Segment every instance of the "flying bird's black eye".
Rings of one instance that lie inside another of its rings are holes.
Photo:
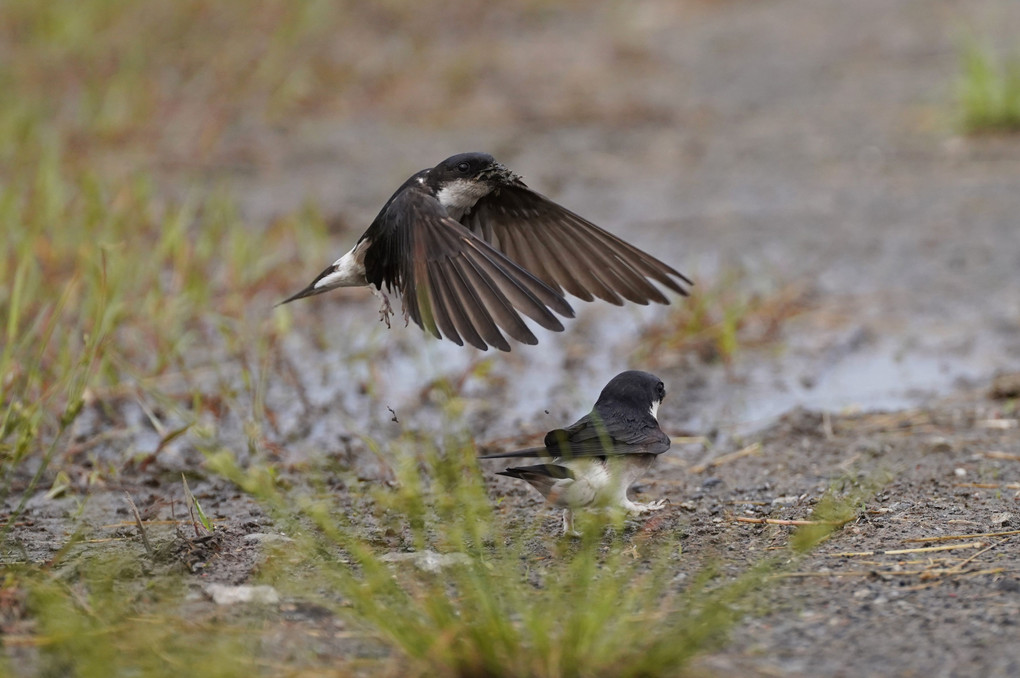
[[[470,169],[470,164],[467,162],[461,162],[456,166],[456,170],[461,173],[468,173]]]

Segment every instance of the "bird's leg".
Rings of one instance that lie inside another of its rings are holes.
[[[565,536],[578,537],[582,536],[579,532],[575,530],[574,524],[573,513],[571,509],[563,509],[563,532]]]
[[[370,285],[370,288],[373,294],[380,298],[382,303],[380,310],[380,321],[385,323],[390,330],[391,326],[390,319],[394,314],[388,296],[380,289]]]

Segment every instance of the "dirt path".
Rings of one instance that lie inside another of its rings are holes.
[[[766,594],[761,616],[745,620],[725,651],[704,660],[714,675],[865,675],[1008,676],[1020,671],[1020,651],[1014,641],[1020,621],[1020,483],[1020,437],[1013,417],[1002,418],[1004,408],[975,394],[923,410],[829,418],[805,411],[793,411],[762,436],[761,453],[686,479],[686,488],[696,508],[690,518],[691,550],[716,548],[724,558],[734,550],[760,555],[787,542],[791,526],[736,523],[736,518],[804,518],[805,512],[797,497],[817,497],[823,485],[849,486],[864,479],[888,479],[865,505],[858,519],[837,532]]]

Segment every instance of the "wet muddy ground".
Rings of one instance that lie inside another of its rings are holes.
[[[681,530],[690,570],[715,559],[734,569],[787,543],[792,527],[739,519],[802,520],[832,484],[862,480],[877,484],[858,515],[768,590],[760,610],[739,624],[725,649],[700,659],[697,669],[711,675],[959,676],[1020,674],[1020,432],[1015,391],[992,378],[1020,369],[1020,190],[1020,141],[1005,137],[962,138],[953,129],[951,101],[960,35],[971,29],[1004,41],[1020,30],[1020,4],[1009,2],[797,2],[644,3],[623,19],[607,10],[572,16],[532,34],[530,46],[500,46],[519,68],[494,74],[496,90],[519,91],[518,109],[507,111],[476,96],[474,119],[358,119],[302,125],[257,141],[253,171],[227,176],[258,236],[258,226],[313,199],[336,225],[335,250],[291,276],[295,289],[348,248],[395,186],[412,172],[460,150],[490,150],[535,188],[658,255],[696,280],[696,295],[728,283],[765,300],[791,291],[797,311],[782,316],[768,342],[739,349],[729,361],[710,360],[694,351],[642,351],[671,311],[578,304],[578,317],[562,335],[539,332],[540,344],[493,356],[424,339],[418,329],[378,325],[375,299],[358,289],[290,306],[295,329],[279,347],[264,406],[273,419],[270,443],[283,472],[300,484],[303,467],[334,463],[347,482],[375,484],[391,477],[385,443],[406,430],[428,430],[440,424],[436,380],[454,383],[463,425],[480,445],[503,446],[573,420],[589,409],[603,383],[626,367],[654,371],[668,384],[659,421],[678,443],[635,491],[642,497],[671,499],[655,530]],[[90,536],[135,536],[122,491],[129,491],[145,518],[168,519],[182,509],[179,471],[201,469],[205,458],[185,438],[159,449],[154,462],[121,471],[123,486],[92,494],[78,517],[79,496],[32,497],[14,536],[26,561],[46,561],[82,523]],[[275,527],[260,507],[229,484],[200,472],[191,487],[218,525],[216,540],[196,544],[179,536],[191,588],[252,582],[260,551]],[[128,397],[85,414],[74,440],[90,441],[106,427],[123,431],[125,442],[98,446],[100,460],[123,466],[122,450],[153,450],[159,442],[136,401]],[[323,654],[351,651],[335,632],[344,621],[309,611],[308,601],[284,600],[267,623],[279,625],[280,645],[315,642]],[[553,535],[560,521],[528,488],[494,475],[498,463],[481,465],[504,509],[532,515]],[[246,458],[243,420],[220,422],[235,434],[237,457]],[[508,74],[555,62],[532,86]],[[269,316],[278,296],[252,299],[251,316]],[[608,50],[599,37],[617,20],[619,40]],[[378,457],[362,441],[363,436],[383,443]]]

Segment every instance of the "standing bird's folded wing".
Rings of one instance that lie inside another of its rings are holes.
[[[629,419],[604,421],[597,413],[591,413],[568,427],[549,431],[544,440],[545,446],[554,456],[565,459],[572,458],[598,456],[618,456],[632,454],[662,454],[670,448],[670,438],[655,424],[640,424]]]
[[[549,431],[545,437],[543,446],[479,456],[479,459],[518,458],[548,458],[567,459],[584,457],[615,456],[634,454],[662,454],[670,448],[670,438],[655,425],[636,425],[629,421],[604,423],[594,414],[588,414],[568,427]]]

